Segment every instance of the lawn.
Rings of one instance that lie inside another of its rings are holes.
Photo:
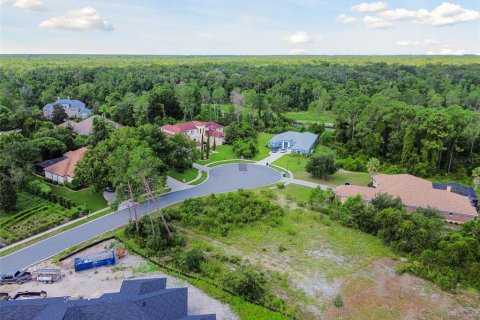
[[[308,162],[308,157],[300,155],[287,154],[283,156],[279,159],[273,162],[273,164],[287,169],[294,174],[301,172],[305,172],[305,167]],[[324,154],[331,154],[335,152],[331,148],[321,145],[317,145],[314,152],[315,155]]]
[[[217,146],[216,150],[211,150],[208,160],[197,160],[196,162],[202,165],[205,165],[212,162],[223,160],[236,159],[238,158],[233,151],[233,146],[231,145],[223,145],[221,146]]]
[[[195,179],[198,175],[198,169],[194,168],[190,168],[182,172],[177,171],[176,169],[172,169],[168,172],[168,176],[169,176],[181,182],[187,183]]]
[[[235,159],[231,160],[227,160],[219,162],[212,163],[207,165],[209,167],[213,167],[226,164],[239,163],[253,163],[256,161],[252,160],[246,160],[238,159]]]
[[[104,198],[102,192],[94,192],[92,188],[84,189],[78,191],[74,191],[67,188],[63,186],[57,185],[49,185],[51,189],[54,194],[62,196],[72,201],[77,206],[81,206],[86,204],[87,208],[92,212],[94,212],[104,208],[108,206],[107,202]]]
[[[371,180],[371,177],[369,173],[361,172],[353,172],[340,170],[333,175],[327,177],[327,180],[319,179],[312,176],[306,172],[301,172],[294,174],[294,177],[303,180],[305,180],[317,183],[331,186],[335,186],[344,184],[348,182],[352,184],[357,185],[367,186]]]
[[[348,182],[352,184],[366,186],[371,180],[369,173],[363,172],[352,172],[343,170],[339,170],[336,174],[329,176],[326,180],[315,178],[305,171],[306,164],[308,163],[308,158],[303,156],[288,154],[273,162],[273,164],[287,169],[292,172],[295,178],[309,181],[321,184],[333,186],[340,185]],[[315,155],[334,153],[334,152],[331,148],[318,144],[314,152]]]
[[[200,178],[190,183],[190,185],[198,185],[205,181],[208,177],[208,173],[205,171],[201,171],[201,175]]]
[[[205,165],[217,161],[225,160],[240,159],[233,151],[233,145],[223,145],[218,147],[215,151],[211,150],[210,155],[208,160],[197,160],[196,162],[200,164]],[[252,159],[256,160],[260,160],[268,156],[270,149],[266,147],[267,143],[273,136],[273,134],[260,132],[258,136],[257,142],[257,146],[259,153]]]
[[[265,158],[269,155],[270,149],[267,145],[268,141],[275,135],[273,134],[261,132],[258,136],[257,141],[257,147],[259,151],[259,153],[252,159],[257,160],[261,160]]]
[[[286,117],[301,123],[302,122],[308,123],[312,122],[331,123],[335,123],[335,117],[331,111],[323,111],[318,114],[314,111],[298,111],[296,112],[286,112],[285,115]]]

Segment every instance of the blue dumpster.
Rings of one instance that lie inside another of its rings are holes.
[[[115,251],[106,251],[108,252],[103,252],[96,254],[83,257],[79,257],[74,259],[74,268],[76,272],[93,268],[104,266],[114,265],[116,262]]]

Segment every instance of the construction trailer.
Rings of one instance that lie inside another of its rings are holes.
[[[41,268],[33,272],[33,279],[34,279],[39,282],[42,282],[46,284],[55,282],[61,279],[62,275],[60,269],[52,268]]]
[[[108,266],[116,264],[116,258],[115,253],[112,249],[112,251],[108,251],[95,254],[83,257],[79,257],[74,259],[74,268],[76,272],[85,270],[102,266]]]

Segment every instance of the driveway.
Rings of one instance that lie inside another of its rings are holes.
[[[160,209],[177,202],[190,198],[204,196],[213,193],[221,193],[237,190],[241,188],[246,189],[254,188],[278,182],[281,178],[281,174],[277,171],[268,167],[254,164],[226,164],[210,168],[208,180],[198,186],[169,193],[161,196],[151,203],[149,208],[146,203],[138,205],[139,211],[143,216],[152,210]],[[57,254],[69,248],[126,224],[129,220],[129,212],[127,208],[118,211],[71,229],[0,258],[0,273],[3,273],[28,267]]]
[[[256,162],[258,164],[262,165],[266,165],[267,161],[270,164],[279,159],[284,155],[286,154],[290,154],[291,152],[291,150],[287,150],[287,152],[286,153],[282,153],[279,151],[278,151],[275,153],[270,152],[268,157],[265,158]]]

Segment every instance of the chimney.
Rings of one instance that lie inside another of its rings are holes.
[[[451,186],[449,185],[447,185],[447,189],[446,187],[447,192],[451,192]]]

